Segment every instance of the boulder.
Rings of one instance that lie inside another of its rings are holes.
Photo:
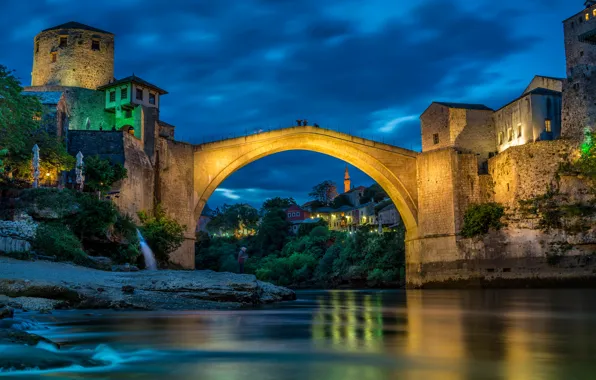
[[[38,281],[32,281],[16,279],[0,279],[0,294],[10,297],[27,297],[44,298],[53,300],[70,301],[78,301],[81,299],[81,295],[75,290],[59,285]]]
[[[284,301],[295,300],[296,296],[295,292],[290,289],[274,285],[273,284],[261,281],[256,281],[259,287],[260,293],[260,298],[261,302],[266,303],[270,303]]]
[[[4,307],[0,309],[0,319],[11,318],[15,317],[14,316],[14,310],[12,307],[8,306],[4,306]]]
[[[101,270],[110,271],[112,270],[113,263],[111,259],[107,257],[97,256],[88,256],[88,266],[92,268]]]

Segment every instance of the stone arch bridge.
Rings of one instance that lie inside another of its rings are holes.
[[[246,165],[266,156],[289,150],[307,150],[329,155],[347,162],[365,172],[382,187],[393,201],[401,215],[406,228],[406,254],[408,282],[415,286],[417,276],[421,273],[422,251],[427,255],[439,257],[455,248],[455,232],[457,221],[453,189],[457,186],[451,177],[453,160],[458,158],[457,152],[448,149],[435,153],[421,153],[318,127],[308,126],[298,126],[197,145],[193,145],[169,140],[160,140],[157,151],[155,189],[157,199],[165,208],[169,214],[187,227],[186,241],[180,249],[172,254],[171,260],[184,268],[194,268],[194,229],[203,208],[215,189],[229,176]],[[441,221],[445,228],[435,228],[435,218]],[[475,155],[469,158],[475,163]]]

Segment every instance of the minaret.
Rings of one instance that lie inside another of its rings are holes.
[[[351,190],[351,183],[349,174],[348,169],[348,165],[346,164],[345,172],[344,177],[344,192],[346,192],[346,193]]]

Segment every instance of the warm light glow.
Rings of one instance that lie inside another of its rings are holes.
[[[591,18],[590,17],[589,13],[586,13],[585,16],[586,21],[587,21]]]
[[[545,120],[545,131],[547,132],[551,132],[551,120]]]

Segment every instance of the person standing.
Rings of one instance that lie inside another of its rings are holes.
[[[242,247],[238,255],[239,271],[240,274],[244,273],[244,263],[247,258],[248,258],[248,254],[246,252],[247,248],[246,247]]]

